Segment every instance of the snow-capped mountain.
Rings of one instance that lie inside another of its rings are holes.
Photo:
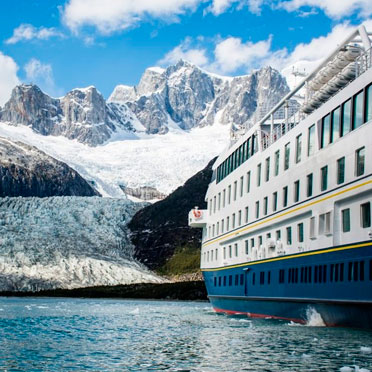
[[[36,196],[40,197],[55,196],[94,196],[99,195],[91,185],[74,170],[65,164],[47,155],[35,147],[27,145],[21,142],[14,142],[4,138],[0,137],[0,197],[9,196]]]
[[[125,284],[144,282],[158,282],[163,281],[133,259],[133,247],[128,237],[127,222],[143,205],[131,201],[94,197],[52,197],[48,198],[0,198],[0,290],[32,291],[57,288],[73,288],[93,286]]]

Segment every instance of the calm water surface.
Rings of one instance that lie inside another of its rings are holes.
[[[372,371],[372,332],[349,329],[301,326],[275,320],[251,320],[215,314],[208,303],[149,301],[30,298],[0,298],[0,371],[212,371],[324,371],[361,372]]]

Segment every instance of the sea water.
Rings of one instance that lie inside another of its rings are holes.
[[[309,371],[372,372],[372,331],[323,327],[316,321],[314,326],[305,326],[277,320],[251,320],[244,317],[232,317],[216,314],[208,303],[93,299],[41,298],[0,298],[0,371],[209,371],[213,372],[222,371]]]

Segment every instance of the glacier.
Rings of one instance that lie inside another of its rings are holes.
[[[150,282],[157,283],[164,280],[133,259],[133,247],[130,242],[127,224],[131,218],[144,205],[126,200],[95,197],[59,197],[37,198],[8,197],[0,199],[0,291],[36,291],[45,289],[64,288],[68,289],[82,287]]]

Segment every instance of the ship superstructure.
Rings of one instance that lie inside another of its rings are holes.
[[[191,210],[189,216],[189,225],[203,229],[201,265],[211,303],[216,311],[262,317],[289,319],[300,322],[306,321],[307,311],[312,308],[319,312],[326,324],[372,327],[372,238],[371,215],[372,193],[372,58],[370,34],[361,26],[350,35],[313,71],[293,90],[218,157],[214,165],[214,173],[206,195],[207,210]],[[293,110],[293,101],[301,90],[305,95],[304,100],[297,105],[297,111],[291,116],[289,106]]]

